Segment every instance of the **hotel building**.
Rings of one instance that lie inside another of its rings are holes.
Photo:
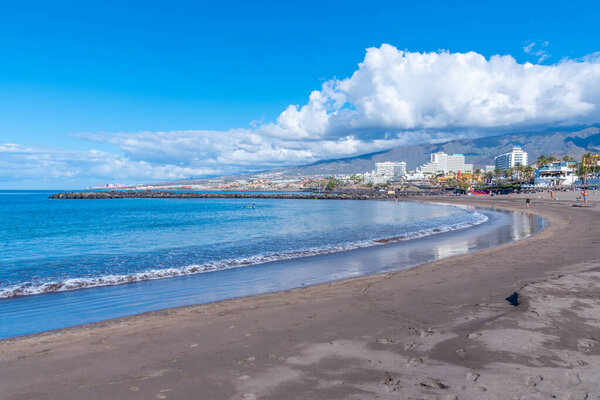
[[[417,168],[417,172],[424,174],[433,174],[442,173],[447,174],[451,172],[458,173],[458,172],[465,173],[471,173],[473,170],[473,164],[466,164],[464,155],[460,154],[449,155],[443,152],[438,152],[430,154],[430,162],[423,165]]]
[[[521,164],[523,166],[528,166],[528,153],[522,150],[521,146],[514,146],[511,152],[509,152],[499,155],[494,158],[495,162],[495,168],[502,170],[507,170],[511,168],[514,168],[517,164]]]
[[[390,181],[393,181],[400,177],[406,176],[406,162],[395,162],[387,161],[385,162],[379,162],[375,164],[375,170],[363,174],[365,182],[370,182],[374,184],[384,184]]]
[[[376,163],[376,174],[383,177],[387,180],[392,180],[398,177],[406,174],[406,162],[394,162],[386,161],[384,162],[380,162]]]

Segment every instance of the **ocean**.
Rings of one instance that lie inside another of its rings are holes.
[[[0,191],[0,338],[37,332],[175,306],[194,304],[284,289],[413,266],[437,258],[518,239],[543,228],[543,220],[530,216],[479,210],[457,206],[385,201],[241,199],[122,199],[100,200],[49,200],[47,191]],[[392,249],[397,254],[381,256]],[[461,236],[470,237],[466,244]]]

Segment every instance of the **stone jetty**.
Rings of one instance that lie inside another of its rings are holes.
[[[307,199],[361,200],[396,198],[396,194],[391,194],[373,191],[368,192],[346,193],[314,193],[310,192],[302,193],[256,193],[240,192],[218,193],[194,192],[146,191],[99,191],[95,192],[66,192],[54,194],[49,197],[51,199],[112,199],[135,198],[172,198],[209,199],[214,198],[265,199]]]

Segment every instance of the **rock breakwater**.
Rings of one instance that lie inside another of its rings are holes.
[[[354,200],[364,200],[393,198],[397,195],[377,192],[349,194],[345,193],[258,193],[246,193],[242,192],[230,193],[177,192],[159,191],[99,191],[97,192],[66,192],[54,194],[49,197],[51,199],[112,199],[135,198],[196,198],[205,199],[218,198],[265,199],[317,199]]]

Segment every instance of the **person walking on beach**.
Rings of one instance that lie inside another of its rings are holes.
[[[526,208],[529,209],[530,207],[531,200],[528,196],[526,199]]]

